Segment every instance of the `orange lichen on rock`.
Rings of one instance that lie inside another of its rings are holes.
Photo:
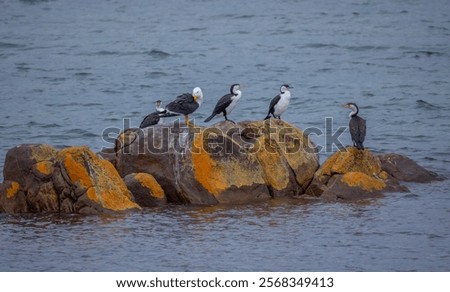
[[[101,207],[112,210],[123,210],[133,208],[140,208],[137,204],[131,201],[132,196],[125,184],[120,177],[113,165],[108,161],[100,159],[87,147],[72,147],[61,150],[58,154],[58,157],[63,163],[65,169],[72,183],[86,190],[87,197],[92,201],[99,204]]]
[[[41,161],[35,164],[35,168],[42,174],[47,176],[52,174],[53,170],[54,170],[53,163],[50,161]]]
[[[91,151],[86,147],[70,147],[59,151],[58,156],[62,161],[65,168],[70,178],[73,183],[78,185],[87,189],[93,186],[93,182],[90,176],[86,167],[89,164],[85,164],[85,154]]]
[[[144,173],[138,173],[135,175],[135,179],[139,181],[139,182],[142,186],[151,190],[152,194],[155,198],[162,199],[166,196],[165,195],[164,191],[160,185],[152,175]]]
[[[259,145],[256,145],[257,149],[270,151],[269,155],[263,152],[258,153],[258,158],[262,164],[267,179],[274,179],[280,183],[278,186],[286,187],[290,174],[291,170],[295,176],[296,182],[302,187],[306,187],[319,166],[319,160],[318,155],[315,151],[315,146],[303,132],[303,131],[295,127],[284,121],[273,119],[262,121],[245,122],[245,127],[254,129]],[[273,174],[271,169],[276,162],[283,161],[282,169],[277,168]],[[266,154],[268,159],[259,159]],[[269,184],[277,185],[269,181]],[[264,146],[262,148],[257,146]]]
[[[11,182],[11,184],[7,190],[6,191],[6,198],[10,199],[14,197],[18,192],[20,189],[20,184],[16,182]]]
[[[225,154],[225,157],[214,157],[205,149],[209,149],[204,144],[204,138],[203,131],[195,135],[193,143],[192,159],[192,163],[196,180],[210,193],[217,197],[223,191],[233,186],[239,187],[248,186],[255,184],[264,184],[264,180],[259,169],[252,169],[252,166],[257,167],[259,164],[254,156],[235,153],[231,154]],[[224,136],[223,139],[230,139]],[[233,140],[229,143],[235,143]]]
[[[211,158],[210,154],[206,152],[203,146],[203,135],[202,133],[195,136],[193,143],[193,145],[197,151],[193,151],[192,156],[192,163],[194,168],[195,176],[196,180],[207,190],[213,195],[217,195],[226,188],[226,182],[223,175],[218,171],[218,167],[216,162]]]
[[[257,145],[256,147],[260,150],[256,152],[256,156],[259,162],[262,166],[265,182],[272,187],[277,190],[281,190],[287,187],[289,182],[289,172],[287,168],[287,163],[283,158],[278,151],[277,146],[274,141],[266,140],[261,136],[257,141]],[[262,145],[264,146],[257,146]]]
[[[341,181],[352,187],[358,187],[363,189],[367,191],[381,190],[385,188],[386,184],[381,180],[379,180],[364,173],[360,172],[349,172],[347,173],[346,173],[342,176]]]
[[[323,175],[344,174],[348,172],[361,172],[371,176],[379,174],[381,171],[381,164],[378,158],[377,158],[367,149],[361,151],[354,147],[349,147],[341,151],[335,153],[325,161],[325,162],[320,168],[317,175]]]

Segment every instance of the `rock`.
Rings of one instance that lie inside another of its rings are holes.
[[[3,173],[4,179],[17,182],[23,187],[26,188],[33,183],[34,177],[40,178],[41,177],[45,179],[52,170],[51,168],[53,164],[57,150],[48,145],[42,144],[23,144],[15,147],[9,150],[6,155]],[[30,172],[33,173],[34,176],[30,176]]]
[[[5,181],[4,183],[0,183],[0,212],[13,213],[28,213],[28,208],[25,195],[21,188],[20,184],[14,181]]]
[[[136,203],[142,207],[152,207],[167,204],[167,199],[163,189],[152,175],[145,173],[133,173],[124,177],[124,181],[127,187],[133,195]]]
[[[103,148],[102,150],[97,153],[97,154],[99,157],[104,159],[108,161],[115,166],[116,164],[116,153],[114,148]]]
[[[384,171],[382,169],[380,160],[367,149],[359,150],[354,147],[348,147],[342,151],[338,151],[328,158],[315,174],[312,182],[305,193],[314,196],[319,196],[327,200],[357,200],[383,196],[384,192],[393,191],[407,191],[407,188],[398,184],[397,180]]]
[[[354,201],[377,197],[383,197],[383,193],[381,192],[386,186],[384,182],[361,172],[349,172],[343,175],[335,175],[328,181],[327,186],[321,197],[327,200],[333,201],[338,200]]]
[[[4,170],[4,176],[5,180],[15,181],[20,185],[26,199],[27,208],[27,212],[39,213],[40,212],[59,212],[59,200],[51,180],[54,169],[54,163],[57,150],[50,146],[45,144],[23,144],[15,147],[9,150],[6,155]],[[22,201],[18,204],[21,205]]]
[[[89,214],[109,213],[113,212],[141,208],[133,201],[133,197],[112,164],[98,157],[86,147],[71,147],[58,151],[50,146],[41,144],[39,145],[20,145],[9,150],[6,156],[4,172],[5,181],[2,185],[2,190],[0,194],[0,211],[11,213],[18,213],[29,212],[34,213],[53,212]]]
[[[240,203],[263,200],[278,196],[296,195],[304,192],[319,165],[313,144],[303,132],[283,121],[270,119],[266,121],[246,122],[235,124],[228,122],[220,122],[208,128],[200,127],[190,128],[177,126],[156,126],[143,129],[130,129],[120,135],[116,144],[117,168],[122,177],[132,173],[149,173],[163,186],[169,203],[195,204]]]
[[[388,173],[393,177],[401,181],[412,182],[417,182],[422,183],[434,181],[439,180],[439,176],[435,173],[427,170],[419,165],[414,161],[408,157],[392,153],[387,154],[383,154],[378,156],[381,162],[382,169]]]
[[[61,193],[60,198],[62,207],[61,212],[87,214],[109,213],[112,211],[121,211],[140,208],[133,200],[132,194],[130,193],[125,184],[111,163],[105,160],[98,158],[88,147],[70,147],[59,151],[56,157],[57,170],[54,176],[59,189]]]

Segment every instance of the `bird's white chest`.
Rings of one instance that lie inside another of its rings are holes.
[[[282,93],[278,102],[274,107],[274,115],[277,116],[281,115],[282,113],[286,111],[289,105],[290,101],[291,95],[289,91],[285,91],[287,92]]]
[[[231,102],[225,110],[226,110],[227,115],[231,113],[231,112],[235,107],[237,104],[237,103],[241,97],[241,92],[240,92],[236,95],[231,97]]]

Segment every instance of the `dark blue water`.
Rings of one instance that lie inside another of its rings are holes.
[[[356,102],[368,124],[367,146],[375,152],[395,152],[409,156],[424,166],[444,176],[450,176],[450,4],[447,0],[351,1],[164,1],[11,1],[0,1],[0,169],[7,150],[20,143],[46,143],[56,146],[87,145],[96,151],[112,145],[101,137],[107,128],[123,128],[123,119],[130,119],[130,126],[137,126],[145,115],[154,109],[153,102],[159,98],[165,103],[196,86],[202,87],[205,97],[204,105],[192,116],[200,124],[211,112],[217,99],[226,93],[232,83],[243,83],[243,97],[230,117],[235,121],[264,118],[271,98],[276,95],[282,82],[293,85],[291,105],[282,118],[303,129],[314,127],[325,133],[325,117],[333,117],[333,131],[348,124],[348,112],[338,106],[346,102]],[[411,193],[389,194],[386,198],[359,204],[334,204],[303,200],[231,207],[222,206],[210,208],[172,207],[112,217],[62,217],[46,215],[14,216],[0,214],[1,271],[83,270],[88,271],[210,271],[302,270],[375,271],[450,271],[450,184],[447,180],[429,184],[408,184]],[[312,140],[325,147],[325,135],[313,135]],[[340,139],[344,145],[351,142],[346,131]],[[331,153],[323,151],[320,156],[322,161]]]

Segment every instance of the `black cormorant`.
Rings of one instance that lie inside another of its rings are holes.
[[[192,92],[192,94],[188,93],[183,94],[178,96],[175,100],[171,102],[165,107],[168,112],[171,113],[181,114],[185,115],[185,121],[186,125],[190,126],[191,125],[189,121],[189,115],[199,108],[202,103],[203,99],[203,95],[202,91],[200,87],[195,87]]]
[[[357,147],[357,149],[362,150],[364,149],[363,143],[366,135],[366,120],[358,116],[359,110],[358,106],[354,103],[348,103],[343,106],[352,110],[350,114],[349,113],[350,120],[349,125],[349,129],[353,143],[353,146]]]
[[[280,94],[276,96],[272,99],[270,104],[268,113],[264,120],[269,119],[271,115],[275,118],[281,119],[281,114],[284,113],[289,105],[290,100],[291,96],[289,89],[294,88],[287,84],[283,84],[280,88]]]
[[[220,98],[215,107],[212,114],[206,120],[205,118],[205,122],[208,122],[217,115],[221,116],[223,115],[225,119],[225,120],[230,121],[234,123],[234,121],[228,119],[227,116],[234,109],[242,94],[240,90],[240,84],[233,84],[230,88],[230,93],[225,95],[224,96]]]
[[[156,102],[156,111],[152,113],[151,113],[144,118],[139,127],[141,128],[145,128],[154,125],[160,124],[164,121],[162,120],[165,116],[166,117],[176,116],[180,114],[169,113],[162,107],[161,106],[161,101],[159,100],[157,101]]]

